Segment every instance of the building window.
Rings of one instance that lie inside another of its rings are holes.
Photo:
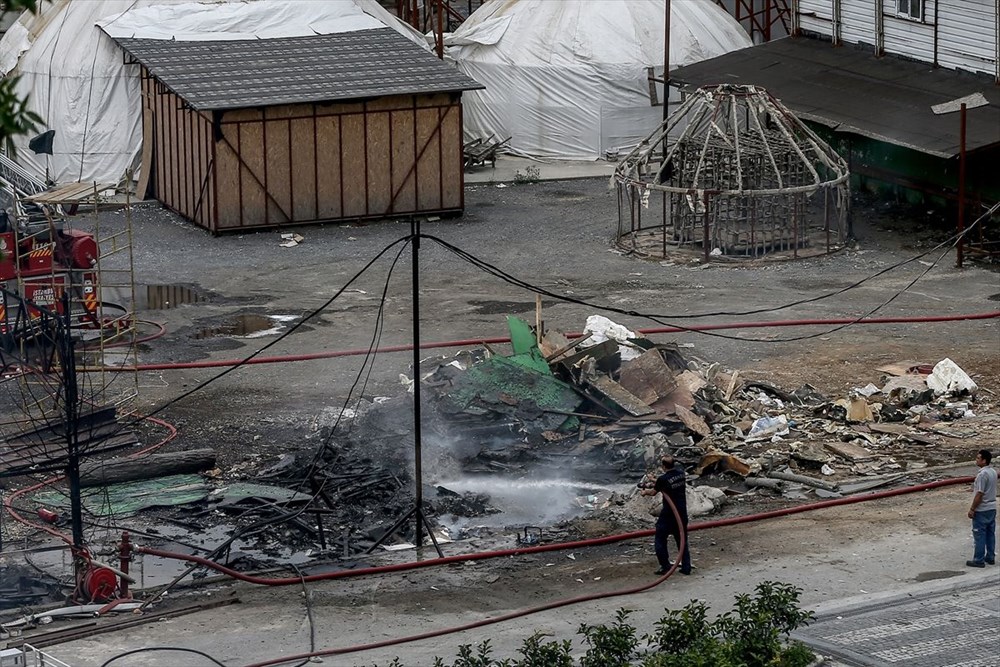
[[[925,0],[896,0],[897,6],[897,13],[901,16],[915,20],[920,21],[924,20],[924,8]]]

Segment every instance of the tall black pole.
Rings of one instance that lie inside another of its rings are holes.
[[[963,268],[964,252],[964,240],[963,236],[964,228],[965,191],[966,171],[966,143],[967,121],[967,105],[963,102],[960,107],[960,141],[959,164],[958,201],[958,216],[957,225],[958,239],[956,261],[957,268]]]
[[[64,322],[55,328],[59,334],[62,353],[63,381],[65,408],[65,433],[67,445],[67,477],[69,482],[71,509],[73,547],[78,551],[83,548],[83,534],[80,475],[78,391],[74,344],[71,332],[72,315],[69,294],[64,292],[62,299]]]
[[[662,118],[664,122],[669,118],[669,86],[670,78],[669,74],[670,64],[670,58],[669,54],[670,46],[671,20],[671,0],[665,0],[664,31],[664,51],[663,58],[664,62],[663,81],[663,113]]]
[[[421,411],[420,376],[420,331],[419,308],[419,261],[420,221],[415,218],[411,222],[412,293],[413,347],[413,394],[414,444],[415,510],[415,543],[418,548],[422,546],[423,536],[422,462]]]

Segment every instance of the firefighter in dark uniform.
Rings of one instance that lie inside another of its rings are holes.
[[[655,573],[662,576],[671,568],[667,539],[672,535],[680,548],[681,530],[683,530],[685,542],[681,558],[680,572],[686,575],[691,573],[691,563],[687,537],[688,520],[686,502],[686,478],[683,469],[676,468],[672,455],[663,455],[660,460],[661,472],[654,482],[650,479],[643,484],[642,495],[651,496],[658,494],[664,494],[663,505],[657,520],[654,542],[655,551],[660,567]],[[681,521],[679,527],[673,511],[667,501],[667,496],[673,502]]]

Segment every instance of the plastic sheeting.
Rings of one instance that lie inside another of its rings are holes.
[[[466,140],[492,135],[511,138],[511,152],[542,158],[567,159],[600,159],[608,153],[630,148],[653,131],[662,120],[663,108],[651,106],[647,67],[661,77],[663,66],[664,0],[496,0],[484,5],[445,40],[449,56],[456,60],[461,71],[486,86],[486,90],[469,92],[462,98]],[[678,67],[751,46],[751,41],[736,21],[712,0],[673,0],[671,7],[670,67]]]
[[[0,40],[0,74],[21,74],[17,94],[28,97],[28,108],[46,120],[39,132],[55,128],[53,155],[36,155],[26,147],[30,136],[16,137],[17,160],[25,169],[42,179],[46,174],[55,182],[120,182],[128,169],[138,167],[142,138],[139,67],[124,65],[124,55],[110,36],[162,39],[198,40],[251,39],[326,34],[389,26],[427,49],[423,36],[395,19],[373,0],[281,0],[211,0],[203,3],[180,0],[44,0],[37,15],[26,12]]]

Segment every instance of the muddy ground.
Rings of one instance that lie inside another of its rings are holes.
[[[784,263],[699,265],[680,255],[663,262],[621,255],[612,245],[617,206],[603,179],[467,188],[465,216],[421,224],[421,232],[439,237],[523,281],[593,304],[585,306],[543,299],[546,327],[577,332],[600,305],[661,316],[656,319],[604,313],[632,329],[672,324],[855,318],[874,312],[877,317],[924,317],[995,311],[1000,300],[1000,272],[974,263],[956,270],[954,251],[939,250],[832,298],[781,307],[841,289],[924,252],[948,236],[948,223],[927,212],[858,200],[854,210],[856,244],[834,255]],[[139,318],[164,325],[164,334],[139,346],[139,362],[176,364],[242,358],[270,344],[260,356],[275,357],[411,343],[413,310],[410,253],[395,242],[410,233],[410,222],[314,226],[295,230],[305,238],[299,246],[284,249],[277,231],[213,237],[154,204],[142,204],[131,212],[136,286],[141,302],[155,301],[168,290],[189,302],[140,311]],[[364,356],[246,366],[220,376],[221,369],[183,367],[139,373],[137,407],[173,423],[180,431],[170,449],[215,448],[221,479],[249,479],[290,452],[314,450],[330,412],[360,397],[401,396],[400,374],[413,377],[409,352],[378,355],[363,367]],[[929,365],[949,356],[980,384],[979,401],[987,414],[995,413],[1000,393],[1000,319],[957,322],[775,328],[653,335],[654,340],[680,344],[684,354],[790,390],[809,383],[831,398],[880,379],[879,365],[906,360]],[[646,578],[652,562],[645,543],[593,551],[581,562],[532,558],[513,563],[492,562],[435,575],[436,587],[417,575],[405,575],[386,585],[406,614],[426,619],[460,617],[487,588],[492,609],[523,607],[575,581],[613,580],[625,586]],[[420,247],[420,334],[423,342],[505,337],[507,314],[534,320],[535,295],[491,276],[425,239]],[[768,557],[771,542],[745,548],[738,528],[724,537],[691,537],[702,569]],[[1000,427],[988,419],[949,452],[938,452],[934,462],[967,461],[975,449],[1000,443]],[[371,603],[371,584],[357,584],[325,593],[324,605],[346,609]],[[247,601],[271,611],[296,595],[285,588],[243,593]],[[240,327],[259,328],[262,315],[284,330],[308,317],[290,336],[241,337]],[[599,516],[572,525],[573,536],[597,536],[622,527]],[[809,545],[807,519],[781,527],[783,543]],[[101,213],[104,230],[124,224],[125,212]],[[879,509],[863,519],[875,525],[899,510]],[[512,544],[512,534],[461,549]],[[387,254],[333,298],[378,252]],[[772,507],[769,500],[754,506],[732,505],[730,514]],[[915,528],[934,533],[932,513]],[[786,555],[786,568],[809,563],[805,560]],[[814,599],[826,596],[827,581],[817,583]],[[427,357],[455,352],[429,351]]]

